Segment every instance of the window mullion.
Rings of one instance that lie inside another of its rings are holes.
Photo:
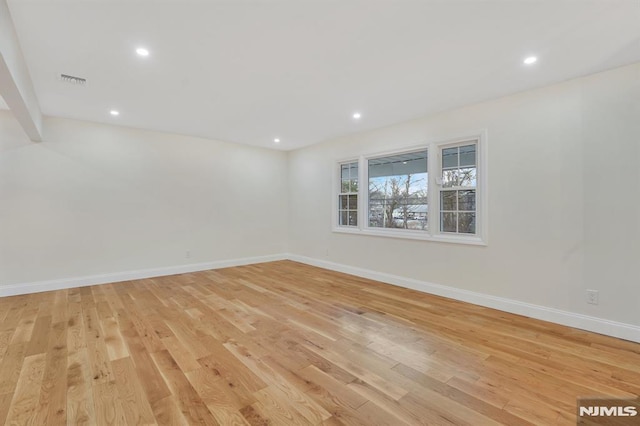
[[[358,229],[365,229],[368,225],[368,172],[366,169],[366,161],[363,156],[360,156],[358,160],[358,177],[359,181],[358,192]]]
[[[440,158],[440,154],[437,148],[433,143],[428,148],[428,183],[427,190],[428,208],[427,212],[428,222],[428,231],[431,236],[436,235],[439,231],[439,200],[440,196],[439,193],[438,176],[442,175],[439,170]]]

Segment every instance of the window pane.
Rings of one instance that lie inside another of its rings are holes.
[[[456,195],[456,191],[441,191],[441,210],[457,210]]]
[[[463,211],[475,211],[476,207],[476,202],[475,191],[458,191],[458,210]],[[442,210],[449,210],[443,207]]]
[[[348,196],[346,195],[342,195],[340,196],[339,197],[339,209],[344,210],[348,209]]]
[[[441,213],[441,232],[456,232],[456,227],[457,213]]]
[[[350,165],[348,164],[342,164],[341,167],[341,178],[344,179],[349,179],[349,173]]]
[[[374,227],[384,227],[384,211],[385,199],[384,194],[376,189],[374,185],[370,184],[369,193],[369,226]]]
[[[477,206],[476,201],[477,195],[476,191],[477,179],[477,143],[470,143],[463,146],[442,149],[442,186],[440,190],[440,226],[441,232],[476,234],[476,227],[475,223]]]
[[[474,168],[463,168],[458,171],[458,177],[459,181],[457,185],[465,187],[475,187],[477,183],[476,174],[478,169]]]
[[[472,166],[476,165],[476,144],[471,145],[463,146],[460,147],[460,167],[468,166]]]
[[[442,149],[442,168],[458,167],[458,146],[453,148]]]
[[[455,170],[443,170],[442,175],[442,183],[443,187],[447,188],[449,187],[458,186],[458,171],[457,169]]]
[[[376,227],[410,229],[422,230],[426,229],[427,201],[427,184],[428,180],[427,167],[427,154],[426,150],[409,153],[398,154],[368,160],[369,182],[368,223],[370,227]]]
[[[459,213],[458,231],[460,233],[475,234],[475,213]]]
[[[358,177],[358,163],[351,163],[350,168],[350,178],[353,179],[357,179]]]
[[[414,152],[370,159],[368,161],[368,173],[370,178],[393,176],[405,176],[411,174],[413,175],[418,174],[427,173],[427,150]]]
[[[381,215],[380,213],[376,213],[370,212],[369,219],[369,227],[382,227],[382,220]]]
[[[349,225],[352,226],[357,226],[357,211],[350,210],[348,213]]]
[[[345,226],[348,225],[348,211],[340,211],[339,214],[339,223],[341,226]]]
[[[358,189],[358,162],[352,162],[350,163],[340,164],[340,194],[338,194],[338,226],[357,226],[358,206],[358,199],[357,195]]]
[[[349,206],[348,208],[352,210],[357,210],[358,205],[357,204],[357,195],[350,195],[348,196],[349,200]]]

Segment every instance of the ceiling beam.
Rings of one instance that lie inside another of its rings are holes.
[[[18,41],[17,36],[6,0],[0,0],[0,94],[31,140],[35,142],[42,140],[42,115],[29,73],[21,50]]]

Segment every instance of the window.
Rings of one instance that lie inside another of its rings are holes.
[[[334,208],[337,214],[333,229],[337,232],[348,232],[372,235],[485,245],[486,241],[486,133],[481,133],[474,136],[441,142],[435,142],[411,149],[381,154],[363,155],[357,161],[353,159],[339,163],[339,184],[335,185],[337,204]],[[364,184],[359,185],[359,174]]]
[[[477,164],[476,143],[461,146],[449,147],[441,149],[441,168],[440,211],[440,232],[466,234],[476,234],[476,208]]]
[[[357,226],[358,208],[358,162],[353,162],[349,163],[344,163],[340,165],[340,187],[338,199],[339,210],[338,215],[338,222],[339,226],[346,226],[353,227]]]
[[[368,159],[368,226],[374,228],[394,228],[420,230],[427,230],[427,190],[428,186],[427,163],[427,150]]]

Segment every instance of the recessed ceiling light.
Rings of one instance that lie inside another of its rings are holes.
[[[279,143],[280,141],[280,139],[279,138],[275,138],[274,141],[274,143]]]
[[[136,49],[136,53],[140,56],[147,57],[145,56],[149,56],[149,50],[145,48],[141,47]]]
[[[111,110],[110,113],[113,116],[118,116],[120,114],[119,111],[115,110]]]
[[[537,62],[537,57],[533,56],[528,56],[530,57],[525,58],[523,62],[524,62],[524,64],[528,65],[535,64],[533,63]]]
[[[357,112],[355,112],[352,117],[357,120],[358,119],[362,118],[361,117],[361,113]]]

